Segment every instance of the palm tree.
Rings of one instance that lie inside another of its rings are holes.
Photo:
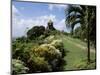
[[[82,24],[82,28],[83,30],[85,26],[83,25],[85,21],[84,17],[86,17],[84,15],[86,14],[84,13],[86,9],[85,6],[79,6],[81,5],[77,6],[73,5],[69,5],[69,7],[66,11],[66,21],[65,22],[68,27],[71,27],[71,31],[73,36],[73,30],[76,24],[78,23]]]
[[[90,31],[89,29],[90,33],[89,31],[90,40],[93,44],[96,50],[96,7],[94,6],[90,6],[89,9],[89,25]]]
[[[66,22],[65,20],[66,25],[71,27],[72,31],[71,30],[73,36],[73,30],[76,24],[79,23],[80,23],[81,28],[82,30],[82,34],[86,34],[83,36],[87,36],[84,38],[87,38],[87,44],[88,50],[87,59],[89,63],[90,61],[90,29],[89,25],[90,27],[92,20],[93,22],[92,18],[94,18],[95,13],[93,12],[94,10],[94,8],[90,6],[78,5],[69,5],[69,8],[65,11],[66,15]]]

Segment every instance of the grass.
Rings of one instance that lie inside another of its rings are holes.
[[[63,38],[62,39],[64,44],[65,50],[68,51],[68,53],[66,52],[67,53],[66,56],[64,58],[66,62],[66,65],[64,66],[64,70],[77,70],[78,68],[76,67],[77,65],[85,65],[86,66],[86,59],[87,59],[87,50],[84,48],[79,47],[82,46],[82,47],[86,47],[86,43],[81,41],[81,40],[78,39],[75,39],[67,36],[68,36],[62,35]],[[92,60],[95,60],[95,53],[94,52],[91,52],[91,58]],[[77,45],[80,45],[80,46],[77,46]],[[85,61],[83,61],[84,59]],[[76,44],[78,44],[76,45]],[[95,67],[94,68],[95,68]]]
[[[74,38],[68,37],[66,38],[76,43],[78,43],[83,46],[86,46],[86,43],[81,40],[77,39],[79,38]],[[65,35],[65,37],[66,37],[66,36]]]

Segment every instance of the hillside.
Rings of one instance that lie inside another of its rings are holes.
[[[87,58],[87,44],[84,42],[78,39],[72,38],[68,36],[64,35],[62,35],[60,36],[64,38],[62,38],[64,44],[65,50],[69,51],[68,52],[64,58],[66,61],[66,66],[64,66],[64,69],[67,70],[71,70],[86,69],[95,69],[95,58],[96,60],[95,55],[95,50],[91,48],[91,56],[92,64],[91,62],[92,65],[88,67],[87,67],[86,63],[88,62],[86,62]]]

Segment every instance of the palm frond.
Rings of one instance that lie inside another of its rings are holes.
[[[73,27],[77,24],[81,22],[81,20],[76,20],[78,21],[74,21],[71,25]]]
[[[71,6],[68,11],[68,14],[72,14],[70,13],[74,12],[78,13],[77,12],[83,15],[84,14],[82,9],[79,7],[75,7]]]

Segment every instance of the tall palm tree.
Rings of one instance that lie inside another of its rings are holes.
[[[81,23],[80,24],[82,31],[83,35],[85,33],[86,38],[85,36],[86,39],[87,37],[87,42],[88,52],[87,56],[88,60],[87,58],[88,62],[90,62],[90,27],[89,26],[91,25],[91,21],[93,21],[92,18],[94,18],[95,13],[94,15],[93,13],[94,9],[93,11],[94,8],[90,6],[78,5],[69,5],[69,8],[65,11],[66,15],[66,22],[65,20],[66,25],[70,26],[72,30],[71,33],[72,31],[72,36],[73,34],[73,30],[74,28],[77,23]]]
[[[65,13],[66,13],[66,21],[65,22],[68,27],[71,27],[71,31],[73,35],[73,30],[76,24],[79,23],[83,26],[80,28],[85,29],[85,26],[83,25],[85,22],[85,16],[87,16],[86,13],[86,7],[81,5],[76,5],[78,6],[74,5],[69,5],[69,8],[67,9]]]

